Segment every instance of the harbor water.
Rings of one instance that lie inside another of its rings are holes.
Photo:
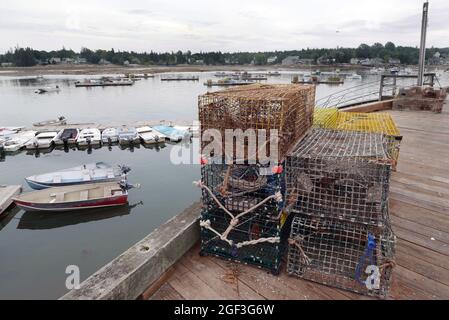
[[[79,266],[82,281],[122,252],[198,199],[201,192],[191,184],[200,177],[199,165],[177,165],[172,163],[170,155],[178,145],[167,144],[159,147],[146,148],[142,146],[132,149],[122,149],[117,146],[90,150],[53,150],[49,153],[21,152],[15,155],[7,155],[0,163],[0,185],[23,184],[25,192],[29,190],[24,181],[24,177],[93,162],[102,161],[112,164],[126,164],[132,168],[129,178],[131,183],[140,183],[142,188],[130,190],[129,206],[118,208],[69,213],[27,213],[16,208],[11,209],[0,220],[0,299],[21,299],[42,298],[55,299],[67,292],[65,284],[67,265]],[[37,79],[29,77],[0,77],[0,126],[30,126],[33,122],[56,118],[63,114],[69,122],[122,123],[145,120],[175,120],[192,121],[197,119],[197,95],[216,89],[202,85],[209,79],[214,79],[213,73],[187,73],[199,76],[199,81],[179,81],[162,82],[159,76],[138,81],[131,87],[75,88],[74,82],[87,78],[83,76],[53,75]],[[318,85],[317,98],[362,82],[348,81],[343,85]],[[290,83],[293,74],[284,73],[279,77],[270,77],[265,83]],[[39,95],[33,92],[39,87],[60,86],[60,92]]]

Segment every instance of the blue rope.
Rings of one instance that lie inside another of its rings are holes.
[[[358,265],[356,266],[355,277],[356,281],[357,281],[363,284],[365,283],[365,281],[360,279],[362,271],[362,265],[363,267],[365,260],[366,262],[369,258],[369,265],[374,265],[374,251],[376,247],[376,243],[375,236],[370,233],[368,235],[366,247],[364,252],[362,256],[360,257]]]

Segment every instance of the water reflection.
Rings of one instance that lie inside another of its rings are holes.
[[[102,220],[111,219],[111,218],[125,216],[131,214],[132,209],[143,204],[142,200],[136,204],[123,206],[88,210],[83,210],[59,213],[31,212],[25,212],[22,216],[16,229],[39,230],[43,230],[59,228],[84,223]]]
[[[0,217],[0,231],[4,228],[10,223],[20,210],[20,208],[16,206],[13,206],[2,214]]]

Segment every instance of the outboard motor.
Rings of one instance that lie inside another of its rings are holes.
[[[69,138],[65,137],[61,140],[63,141],[64,151],[67,152],[69,151],[68,139]]]
[[[134,188],[140,188],[140,184],[132,184],[128,183],[126,179],[122,179],[119,184],[121,189],[124,191],[127,191]]]
[[[3,143],[0,143],[0,161],[3,161],[5,157],[5,154],[4,147]]]
[[[131,171],[131,168],[128,166],[124,165],[120,165],[119,167],[121,171],[121,173],[126,175],[127,174]]]

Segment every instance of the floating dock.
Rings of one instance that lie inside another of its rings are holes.
[[[161,81],[198,81],[199,79],[199,77],[197,76],[164,76],[166,77],[161,77]]]
[[[0,185],[0,217],[12,203],[12,198],[17,195],[21,192],[21,185],[3,186]]]
[[[134,81],[119,81],[117,82],[77,82],[75,83],[75,87],[98,87],[117,86],[132,86],[134,83]]]
[[[63,299],[160,299],[164,300],[207,299],[239,300],[244,299],[284,299],[288,300],[311,299],[374,299],[365,296],[288,276],[282,269],[280,276],[274,276],[256,268],[240,264],[232,264],[217,258],[199,256],[199,228],[198,219],[201,208],[200,204],[196,204],[166,223],[82,283],[80,289],[69,292]],[[449,134],[449,108],[447,103],[441,114],[418,111],[389,111],[404,137],[401,146],[401,154],[396,172],[392,174],[389,204],[393,229],[398,239],[396,249],[396,267],[393,272],[393,279],[389,299],[449,299],[449,199],[448,140]],[[357,106],[359,113],[362,106]]]

